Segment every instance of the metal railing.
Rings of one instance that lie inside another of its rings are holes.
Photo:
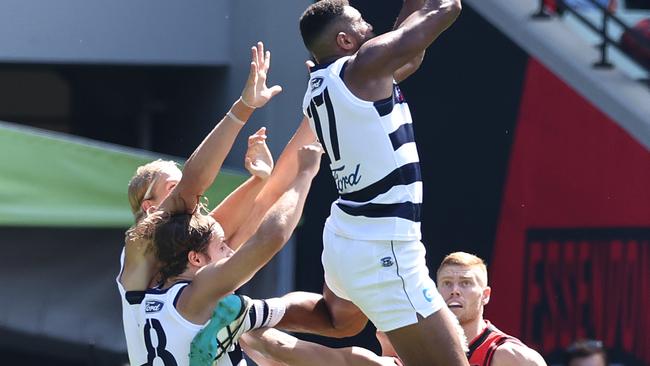
[[[602,23],[596,24],[589,19],[577,9],[568,4],[565,0],[556,0],[556,6],[562,10],[570,13],[578,19],[583,24],[590,29],[600,37],[602,41],[599,45],[600,55],[600,59],[593,64],[595,68],[609,68],[614,67],[609,60],[608,47],[612,46],[628,56],[633,62],[641,67],[650,75],[650,69],[649,65],[644,64],[628,54],[619,41],[611,38],[608,33],[609,22],[613,22],[623,29],[623,34],[628,34],[635,39],[639,46],[650,53],[650,39],[647,38],[637,30],[629,26],[607,8],[608,7],[595,0],[586,0],[602,12]],[[544,0],[539,0],[540,4],[538,11],[532,15],[532,19],[546,19],[558,13],[548,11]],[[645,81],[650,87],[650,77],[646,77]]]

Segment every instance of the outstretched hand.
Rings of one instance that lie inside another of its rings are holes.
[[[264,51],[264,44],[258,41],[257,45],[251,48],[252,53],[252,57],[249,76],[241,96],[243,103],[251,107],[258,108],[263,106],[274,96],[282,91],[282,87],[278,85],[273,86],[269,88],[266,86],[267,76],[270,65],[271,56],[269,51]]]
[[[272,156],[265,142],[266,138],[266,128],[262,127],[254,134],[249,137],[248,142],[248,149],[245,158],[245,167],[249,172],[252,175],[262,179],[265,179],[269,177],[273,169],[274,164]]]

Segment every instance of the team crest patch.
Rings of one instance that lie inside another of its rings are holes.
[[[313,91],[321,86],[324,80],[325,79],[321,77],[318,77],[311,79],[310,83],[311,87],[312,92]]]
[[[145,304],[145,312],[148,313],[155,313],[161,311],[164,305],[164,302],[153,300],[147,300]]]
[[[394,263],[392,257],[383,257],[385,258],[381,258],[381,263],[383,267],[391,267]]]

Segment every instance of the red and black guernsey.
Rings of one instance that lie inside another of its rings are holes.
[[[468,357],[470,366],[490,366],[495,353],[499,346],[500,346],[507,342],[513,342],[524,345],[520,340],[501,331],[487,320],[486,319],[487,326],[483,331],[470,342]]]

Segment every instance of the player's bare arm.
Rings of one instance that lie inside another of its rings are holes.
[[[302,148],[298,156],[299,171],[293,183],[268,213],[254,236],[249,239],[244,245],[229,258],[201,268],[197,273],[192,282],[180,297],[177,307],[179,311],[187,320],[197,323],[202,323],[210,319],[211,314],[219,299],[239,288],[245,283],[265,264],[279,251],[289,238],[299,220],[311,182],[319,167],[322,148],[316,145],[310,145]]]
[[[491,363],[492,366],[546,366],[547,364],[539,353],[532,349],[521,344],[512,342],[506,342],[495,351],[494,357]]]
[[[351,91],[360,98],[367,100],[377,100],[391,96],[392,90],[392,83],[395,72],[403,66],[417,57],[445,30],[454,22],[461,10],[460,0],[426,0],[421,8],[412,13],[394,30],[371,39],[364,43],[349,62],[345,77],[346,84]],[[349,14],[353,17],[360,17],[360,14]],[[360,18],[354,21],[360,22],[364,20]]]
[[[246,155],[245,166],[252,176],[227,197],[211,214],[221,224],[227,239],[242,225],[251,209],[255,198],[264,185],[273,167],[273,160],[271,154],[266,145],[266,129],[262,128],[249,137],[249,145]],[[126,259],[125,268],[126,276],[122,275],[121,280],[122,284],[127,283],[127,291],[144,290],[149,284],[151,279],[158,271],[157,262],[155,258],[149,240],[131,240],[126,243]],[[164,182],[164,192],[170,192],[177,183],[177,177],[169,176],[169,182]],[[161,182],[155,182],[158,177],[150,183],[151,187]],[[141,210],[147,208],[144,199]],[[153,195],[145,193],[144,197]]]
[[[397,83],[399,83],[403,81],[415,72],[419,68],[423,61],[425,54],[425,50],[424,50],[394,72],[393,76]],[[416,11],[422,8],[425,0],[404,0],[404,3],[393,28],[394,30],[399,28],[406,18]]]
[[[251,173],[251,177],[223,200],[210,214],[223,228],[225,236],[225,240],[229,247],[236,250],[248,237],[236,242],[230,241],[243,226],[248,222],[255,200],[267,181],[273,169],[273,158],[265,142],[266,138],[266,128],[263,127],[248,139],[248,147],[245,159],[245,168]]]
[[[256,362],[262,365],[315,366],[396,366],[394,359],[389,357],[381,357],[366,349],[358,347],[334,348],[326,347],[316,343],[304,341],[285,333],[272,328],[251,331],[241,338],[241,344],[246,353]]]
[[[252,58],[248,79],[239,100],[235,102],[226,115],[196,149],[185,164],[183,177],[171,193],[160,205],[161,209],[171,213],[181,211],[193,211],[199,198],[212,183],[216,177],[241,128],[256,108],[264,106],[272,97],[281,91],[281,87],[275,86],[268,88],[266,84],[267,75],[270,64],[270,53],[264,50],[263,42],[251,48]],[[125,245],[125,259],[124,268],[120,280],[125,289],[129,291],[146,289],[152,279],[158,271],[158,265],[152,250],[150,242],[138,240],[134,241],[127,238]]]
[[[260,108],[281,91],[281,87],[276,85],[270,88],[266,86],[267,75],[270,65],[270,52],[264,50],[264,43],[260,42],[252,48],[252,59],[248,78],[240,99],[234,103],[230,110],[212,132],[207,136],[190,157],[185,164],[183,178],[159,208],[169,213],[182,212],[193,212],[200,196],[204,193],[214,180],[222,164],[231,148],[238,133],[245,122],[251,115],[255,108]]]
[[[273,174],[254,201],[253,207],[246,219],[246,225],[242,225],[233,235],[229,237],[227,242],[233,249],[238,247],[253,235],[262,219],[271,206],[293,181],[298,173],[299,168],[298,159],[298,155],[300,147],[310,144],[316,141],[316,137],[310,129],[308,119],[304,118],[296,132],[283,151],[273,169]]]

